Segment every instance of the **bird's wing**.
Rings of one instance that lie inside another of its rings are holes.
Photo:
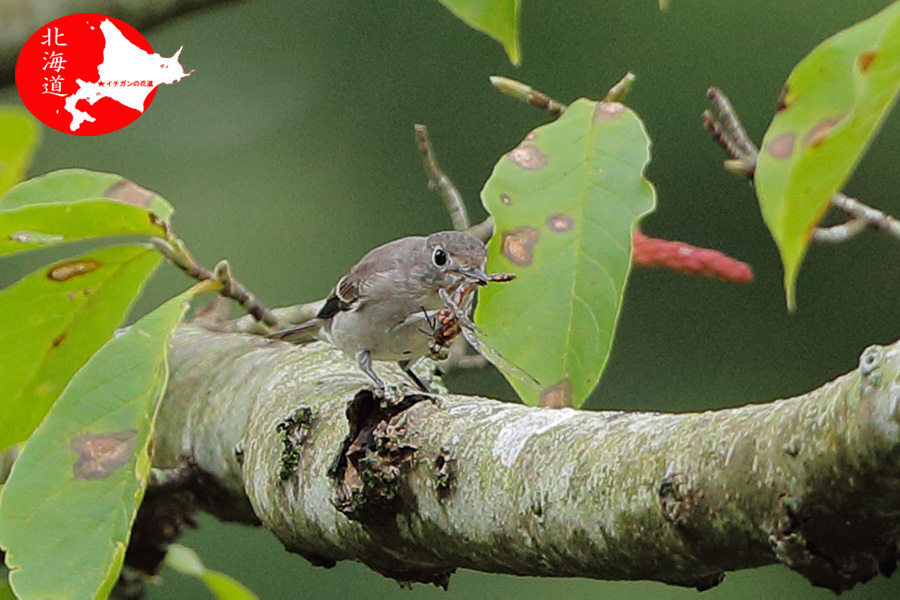
[[[359,299],[359,281],[355,278],[351,278],[352,272],[349,275],[342,277],[326,300],[316,317],[320,319],[329,319],[339,312],[352,309],[357,303]]]
[[[357,309],[370,299],[378,300],[381,295],[389,295],[395,291],[391,289],[392,278],[391,273],[396,272],[404,261],[409,262],[414,256],[413,250],[422,243],[423,238],[407,237],[380,246],[367,253],[345,276],[340,279],[317,315],[319,319],[329,319],[339,312]]]

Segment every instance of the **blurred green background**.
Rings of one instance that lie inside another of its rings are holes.
[[[498,158],[547,117],[502,96],[488,85],[489,74],[519,78],[567,103],[579,96],[600,96],[629,69],[639,76],[628,101],[643,116],[655,144],[649,175],[659,191],[659,209],[643,223],[646,233],[720,249],[753,264],[756,282],[740,285],[638,269],[630,282],[611,361],[589,407],[665,411],[703,410],[766,401],[804,392],[855,367],[861,351],[869,344],[895,341],[900,310],[900,248],[894,239],[871,233],[839,247],[813,246],[800,274],[797,314],[786,314],[777,251],[763,226],[751,187],[721,170],[723,155],[699,125],[707,87],[715,83],[730,95],[755,140],[762,136],[787,73],[818,41],[884,8],[886,0],[751,0],[744,2],[674,0],[668,13],[660,13],[656,1],[524,0],[522,28],[524,64],[512,68],[499,44],[468,28],[433,0],[331,1],[249,0],[166,23],[146,35],[156,51],[168,56],[184,45],[181,63],[195,74],[160,91],[144,116],[124,130],[98,138],[83,138],[46,130],[31,174],[72,166],[119,173],[163,195],[176,206],[175,228],[204,264],[229,257],[237,275],[271,306],[323,297],[345,269],[370,248],[396,237],[450,228],[441,199],[427,188],[413,134],[413,123],[427,123],[442,165],[460,188],[476,221],[485,216],[477,194]],[[531,579],[463,572],[454,576],[448,593],[419,585],[410,592],[354,563],[327,570],[311,567],[264,532],[206,520],[183,541],[198,550],[208,565],[237,577],[264,598],[333,598],[357,595],[372,598],[689,598],[698,593],[657,584]],[[900,214],[897,179],[900,159],[900,115],[893,114],[845,191],[876,206]],[[732,573],[704,598],[824,598],[832,596],[782,567]],[[513,399],[512,391],[495,371],[453,374],[451,389]],[[176,269],[163,268],[136,309],[144,312],[189,284]],[[197,583],[166,569],[150,598],[203,597]],[[900,598],[900,579],[878,579],[844,596],[850,598]],[[7,284],[47,258],[0,262],[0,284]],[[14,88],[0,89],[0,102],[19,102]]]

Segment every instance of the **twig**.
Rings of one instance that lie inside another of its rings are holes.
[[[859,218],[855,218],[838,225],[827,227],[816,228],[813,232],[813,239],[818,242],[829,243],[842,243],[854,237],[863,231],[868,228],[868,223],[863,219]]]
[[[492,85],[504,94],[548,112],[554,117],[558,117],[564,113],[567,108],[565,104],[558,102],[546,94],[537,90],[526,84],[512,79],[500,76],[491,76],[490,81]],[[629,71],[614,85],[608,91],[604,99],[605,102],[622,102],[629,91],[635,79],[635,75]]]
[[[831,202],[832,205],[848,214],[855,220],[860,220],[864,221],[867,227],[879,230],[900,239],[900,220],[881,211],[865,204],[856,199],[839,192],[832,197]]]
[[[200,281],[217,281],[222,283],[221,295],[231,298],[236,301],[256,320],[270,327],[278,326],[278,320],[271,310],[264,305],[242,284],[233,277],[229,263],[223,259],[217,264],[213,272],[196,262],[181,240],[172,236],[165,240],[155,238],[151,241],[158,251],[166,257],[169,261],[182,270],[189,276]]]
[[[710,87],[707,94],[712,101],[716,111],[706,110],[702,115],[703,123],[713,138],[732,159],[724,164],[727,170],[747,177],[752,180],[755,170],[758,154],[758,150],[749,137],[727,96],[718,87]]]
[[[444,200],[454,228],[459,231],[465,230],[470,227],[470,220],[462,196],[449,178],[439,167],[428,133],[427,126],[416,123],[415,128],[417,142],[421,151],[424,168],[429,178],[429,188],[438,190]]]
[[[726,131],[733,137],[735,142],[745,156],[752,156],[754,164],[759,151],[748,135],[730,101],[724,93],[718,88],[714,86],[708,89],[708,96],[712,101],[718,113],[718,117],[722,122]]]
[[[735,110],[725,94],[715,86],[708,89],[708,95],[715,107],[715,112],[706,109],[702,116],[703,124],[713,138],[731,158],[724,163],[726,170],[747,177],[752,181],[754,177],[759,151],[750,139]],[[831,206],[840,210],[851,218],[843,224],[825,228],[816,228],[813,232],[813,239],[820,242],[835,243],[847,241],[867,229],[875,229],[900,239],[900,221],[889,215],[838,191],[830,200]]]
[[[631,87],[635,79],[635,75],[631,72],[627,72],[625,76],[612,87],[611,87],[603,100],[607,102],[623,102]]]
[[[493,218],[489,216],[482,222],[467,229],[467,233],[475,237],[485,243],[489,241],[493,233],[494,227],[494,223]]]
[[[523,102],[524,102],[548,112],[554,117],[558,117],[563,114],[566,109],[566,105],[559,102],[523,83],[515,80],[500,76],[491,76],[490,81],[493,86],[503,93]]]
[[[417,142],[421,152],[424,167],[429,179],[429,188],[438,189],[444,199],[447,209],[454,227],[457,231],[471,231],[471,223],[462,197],[458,190],[447,175],[440,169],[425,125],[416,124],[415,129]],[[481,367],[488,363],[479,355],[468,355],[465,340],[460,337],[449,340],[448,359],[441,369],[445,373],[455,369],[462,368],[462,364],[474,364],[481,358]],[[489,233],[486,239],[482,239],[485,243],[490,236]]]

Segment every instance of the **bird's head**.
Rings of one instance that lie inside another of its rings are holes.
[[[485,285],[489,282],[484,270],[487,254],[485,245],[478,239],[468,233],[457,231],[446,231],[432,234],[426,238],[426,254],[422,259],[429,261],[429,269],[432,273],[434,279],[441,287],[450,288],[466,280],[473,281],[480,285]]]

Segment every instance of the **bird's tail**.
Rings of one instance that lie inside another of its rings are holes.
[[[293,327],[272,333],[266,336],[271,339],[277,339],[287,341],[293,343],[305,343],[320,339],[318,335],[324,320],[319,318],[314,318]]]

